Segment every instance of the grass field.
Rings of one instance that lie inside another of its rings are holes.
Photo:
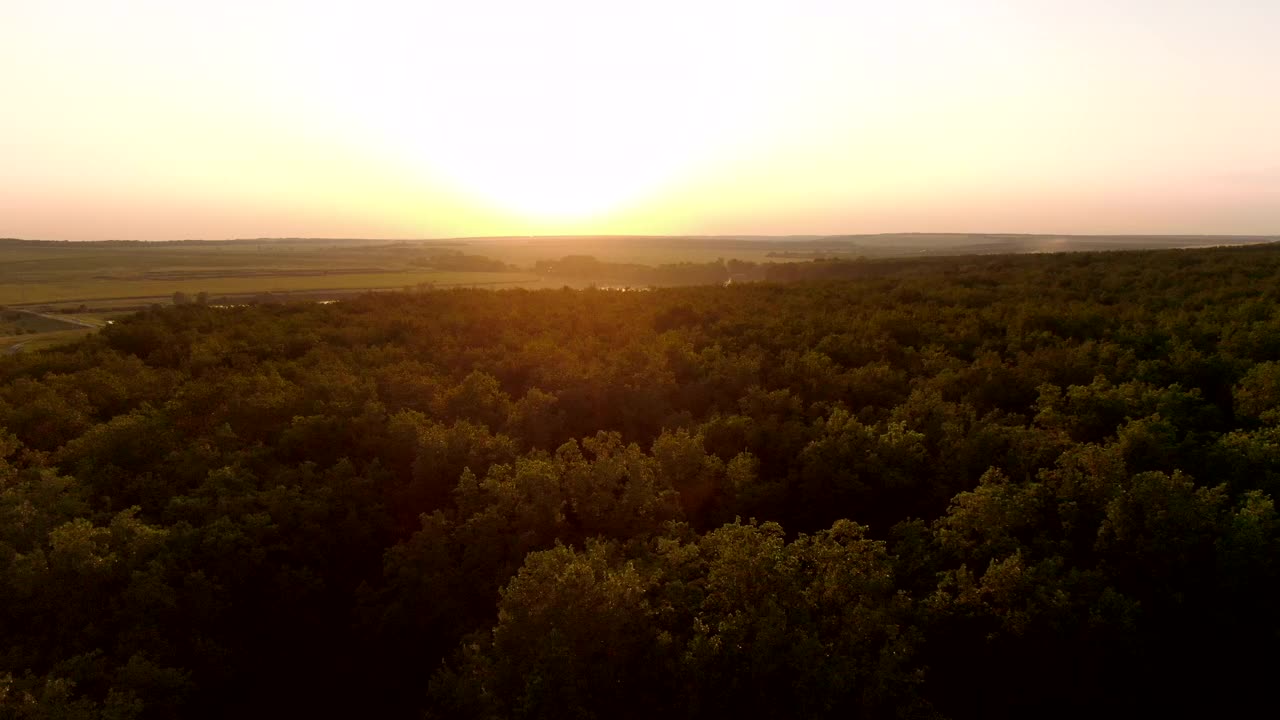
[[[499,286],[524,285],[538,282],[538,277],[527,273],[471,273],[463,272],[407,271],[402,272],[335,274],[322,277],[256,276],[179,280],[80,278],[19,285],[4,284],[0,289],[0,304],[21,305],[67,303],[112,299],[144,301],[167,300],[178,291],[194,296],[205,291],[211,296],[337,290],[351,291],[411,287],[426,283],[442,286]]]
[[[880,257],[1001,252],[1037,252],[1110,248],[1169,247],[1275,241],[1276,237],[1091,237],[960,234],[893,234],[889,235],[769,237],[519,237],[400,242],[360,240],[284,240],[150,243],[128,242],[87,243],[0,241],[0,305],[76,304],[85,302],[132,306],[166,301],[177,291],[192,296],[205,291],[209,296],[390,289],[419,286],[543,287],[548,285],[529,270],[539,260],[553,260],[569,255],[592,255],[605,262],[654,265],[734,259],[758,262],[802,261],[821,256]],[[432,268],[435,258],[448,253],[484,256],[509,265],[506,272]]]
[[[442,286],[488,286],[537,284],[538,278],[532,273],[443,271],[422,266],[437,249],[429,245],[392,245],[370,246],[312,243],[66,243],[8,243],[0,243],[0,304],[22,306],[118,300],[149,301],[171,298],[176,291],[194,296],[203,291],[211,296],[312,291],[351,291],[411,287],[426,283]]]
[[[37,335],[15,336],[0,336],[0,354],[34,351],[58,346],[76,341],[93,333],[96,330],[89,328],[79,328],[75,329],[41,333]]]
[[[952,255],[1194,247],[1280,241],[1280,236],[1085,236],[953,233],[891,233],[870,235],[691,237],[664,236],[542,237],[479,238],[466,240],[467,252],[485,255],[520,266],[531,267],[537,260],[558,258],[568,255],[590,255],[607,262],[654,265],[687,262],[712,262],[719,258],[763,263],[804,261],[817,257],[913,257],[923,255]]]
[[[116,317],[156,303],[168,304],[179,291],[193,299],[205,292],[210,302],[243,302],[266,293],[291,297],[421,287],[541,287],[541,280],[532,272],[440,270],[430,267],[436,255],[458,251],[445,243],[400,244],[353,241],[182,243],[47,243],[0,241],[0,305],[9,307],[0,318],[0,353],[23,352],[75,341]]]
[[[772,243],[787,242],[721,238],[650,237],[536,237],[532,238],[492,238],[469,240],[466,251],[491,257],[522,267],[531,267],[539,260],[552,260],[571,255],[590,255],[605,262],[656,265],[686,262],[713,262],[719,258],[758,262],[772,261],[767,254],[776,249]]]
[[[53,332],[62,330],[75,329],[81,325],[79,321],[67,319],[62,319],[26,312],[11,310],[0,311],[0,336],[17,336],[40,333]]]
[[[120,313],[95,313],[51,315],[19,310],[6,309],[0,311],[0,354],[47,348],[73,341],[95,331]]]
[[[471,238],[448,240],[397,241],[341,239],[142,242],[37,242],[0,239],[0,306],[37,311],[0,322],[0,352],[25,351],[67,342],[92,332],[118,314],[172,301],[179,291],[192,299],[205,292],[209,302],[243,303],[263,295],[317,299],[349,293],[422,287],[540,288],[590,284],[592,279],[542,278],[530,270],[538,260],[555,260],[570,255],[591,255],[604,262],[656,265],[736,259],[760,263],[805,261],[817,257],[891,257],[988,253],[1184,247],[1276,241],[1277,237],[1136,236],[1108,237],[961,234],[890,234],[882,235],[765,237],[664,237],[606,236]]]

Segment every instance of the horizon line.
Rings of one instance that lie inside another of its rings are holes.
[[[144,244],[191,243],[303,242],[375,242],[393,244],[399,243],[458,242],[496,240],[620,239],[637,240],[651,239],[668,240],[741,240],[745,241],[822,240],[892,237],[964,237],[1006,239],[1031,238],[1154,239],[1166,238],[1175,239],[1263,239],[1280,240],[1280,233],[1091,233],[1009,232],[906,231],[900,232],[846,233],[736,234],[530,234],[476,235],[406,238],[298,236],[279,236],[216,238],[178,238],[149,240],[126,238],[81,239],[0,237],[1,242],[57,243],[135,243]]]

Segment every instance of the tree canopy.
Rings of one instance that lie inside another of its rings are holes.
[[[457,290],[365,295],[337,303],[214,308],[195,301],[139,313],[67,348],[0,358],[0,717],[146,718],[355,714],[394,717],[998,717],[1192,711],[1220,713],[1262,702],[1280,656],[1280,621],[1270,607],[1280,562],[1280,247],[790,264],[761,281],[626,293],[601,290]]]

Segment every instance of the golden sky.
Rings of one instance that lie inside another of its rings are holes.
[[[889,2],[596,0],[357,2],[281,0],[0,0],[0,236],[61,239],[153,239],[288,236],[428,237],[549,233],[722,234],[815,234],[917,231],[1091,233],[1280,233],[1280,0],[904,0]]]

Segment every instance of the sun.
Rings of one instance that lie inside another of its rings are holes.
[[[579,16],[588,10],[575,7],[571,26],[540,10],[512,15],[497,23],[486,11],[468,11],[442,18],[423,17],[392,28],[376,42],[359,42],[348,52],[333,55],[326,46],[295,59],[290,96],[316,109],[314,120],[335,127],[335,135],[420,181],[423,188],[458,195],[464,205],[490,209],[496,223],[511,217],[529,219],[531,226],[608,225],[607,216],[639,207],[711,165],[756,131],[762,121],[767,68],[758,52],[709,53],[705,35],[672,20],[670,13],[619,13],[607,10],[590,11],[590,22]],[[480,44],[459,41],[469,31],[486,40]],[[422,28],[438,28],[430,43],[422,41]],[[722,18],[714,12],[703,20],[719,27]]]
[[[498,142],[486,147],[476,147],[454,161],[441,163],[443,172],[457,189],[496,209],[543,220],[577,220],[605,215],[639,199],[662,183],[663,168],[641,156],[624,152],[593,151],[565,139],[545,138],[520,144]]]
[[[693,156],[677,135],[664,131],[662,125],[585,113],[578,117],[563,111],[530,110],[524,113],[507,114],[500,122],[483,120],[434,134],[431,146],[423,150],[423,159],[443,181],[480,203],[536,221],[580,221],[610,215],[645,199],[685,172]]]

